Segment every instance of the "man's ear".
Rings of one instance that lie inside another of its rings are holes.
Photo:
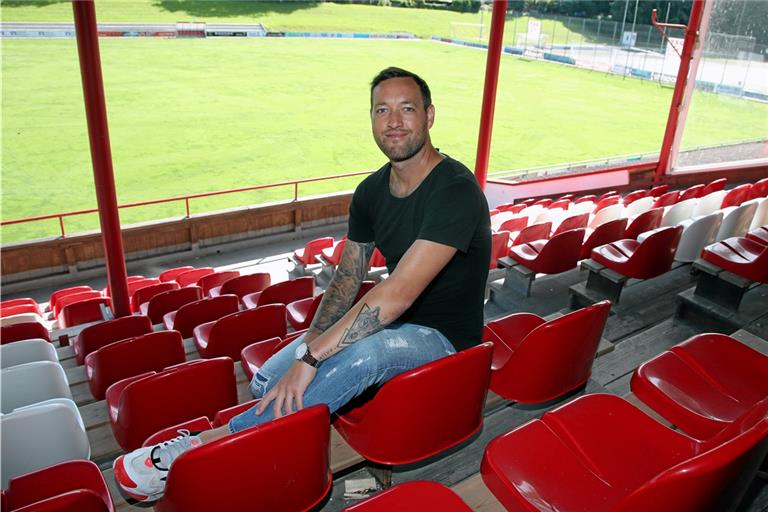
[[[432,129],[431,128],[434,122],[435,115],[435,111],[434,104],[430,104],[427,108],[426,111],[427,117],[428,129]]]

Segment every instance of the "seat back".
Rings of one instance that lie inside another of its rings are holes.
[[[196,285],[198,280],[203,277],[216,271],[211,267],[203,267],[189,270],[180,273],[175,277],[175,281],[182,287],[185,287],[191,285]]]
[[[55,307],[58,300],[63,297],[75,293],[79,293],[87,291],[94,291],[90,286],[81,285],[62,289],[56,291],[51,294],[49,298],[49,309],[53,312]]]
[[[705,188],[705,184],[698,184],[690,187],[681,192],[679,197],[679,201],[684,201],[690,199],[698,199],[702,194]]]
[[[597,200],[593,209],[592,213],[596,214],[607,207],[619,204],[621,200],[621,196],[616,193],[609,195],[605,195]]]
[[[370,259],[369,264],[369,268],[377,268],[386,267],[387,264],[384,256],[381,252],[378,247],[375,247]]]
[[[676,204],[678,201],[680,192],[676,190],[674,191],[667,192],[656,198],[652,207],[652,208],[656,208],[670,206]]]
[[[47,328],[39,322],[34,321],[32,322],[22,322],[11,325],[3,325],[0,329],[0,344],[5,344],[27,339],[44,339],[50,343],[50,334]]]
[[[623,216],[627,218],[632,218],[638,215],[651,209],[655,200],[655,199],[649,196],[647,196],[634,201],[630,205],[625,205],[624,209]]]
[[[306,276],[292,280],[286,281],[272,285],[264,290],[259,297],[258,306],[277,303],[288,304],[297,300],[313,296],[315,283],[313,276]]]
[[[146,315],[150,318],[152,324],[162,323],[164,315],[169,312],[177,310],[186,304],[202,299],[202,288],[195,286],[182,288],[160,293],[150,299]]]
[[[508,219],[501,223],[497,230],[498,231],[509,231],[511,232],[520,231],[525,228],[528,224],[529,218],[526,216],[515,216]]]
[[[50,361],[34,361],[4,369],[0,375],[0,391],[1,401],[0,412],[7,414],[18,408],[56,398],[72,398],[66,375],[60,364]]]
[[[660,226],[673,226],[685,220],[690,219],[697,204],[697,199],[686,199],[688,200],[678,202],[670,207],[663,216]]]
[[[697,218],[689,225],[685,226],[674,258],[676,261],[691,262],[698,259],[704,247],[713,243],[722,221],[723,216],[721,212],[715,212],[715,213]]]
[[[316,239],[310,241],[304,246],[303,251],[298,251],[293,254],[300,262],[308,265],[315,263],[315,256],[321,254],[322,250],[333,246],[334,241],[333,237],[324,237]]]
[[[346,244],[347,239],[345,238],[334,244],[332,248],[327,248],[322,250],[322,254],[324,255],[326,259],[331,265],[335,266],[339,264],[342,254]]]
[[[491,249],[489,267],[491,270],[497,268],[498,264],[498,259],[507,256],[508,252],[507,246],[509,239],[509,232],[505,231],[501,231],[492,233],[492,245]]]
[[[580,256],[580,249],[584,240],[585,228],[579,228],[570,230],[557,234],[544,244],[536,260],[544,272],[550,274],[554,274],[566,271],[576,267]]]
[[[192,266],[180,266],[182,267],[177,267],[164,271],[158,276],[161,282],[175,281],[177,276],[180,274],[195,268]]]
[[[649,191],[649,195],[655,198],[659,197],[668,192],[669,187],[667,184],[663,184],[654,187]]]
[[[622,217],[623,210],[623,206],[617,202],[601,209],[594,214],[588,224],[589,228],[593,229],[602,224]]]
[[[759,198],[755,200],[758,205],[749,228],[751,231],[763,226],[768,226],[768,198]]]
[[[633,220],[630,221],[625,230],[625,238],[632,239],[637,239],[639,235],[645,232],[653,230],[658,228],[663,216],[663,208],[654,208],[639,215]]]
[[[329,465],[329,443],[330,433],[328,408],[324,405],[316,405],[284,417],[234,434],[186,452],[176,459],[169,473],[164,497],[154,505],[157,512],[198,512],[218,510],[253,510],[255,505],[261,510],[296,512],[312,509],[329,492],[332,481]],[[243,478],[242,475],[258,475],[258,478]],[[213,467],[220,468],[215,471],[209,471]]]
[[[586,228],[589,218],[589,213],[583,213],[581,214],[571,215],[563,219],[554,231],[552,235],[553,237],[561,233],[574,229],[582,228]]]
[[[757,208],[757,202],[750,201],[737,207],[731,207],[732,209],[724,211],[723,220],[716,236],[716,241],[720,241],[732,237],[744,237],[748,231]]]
[[[176,312],[173,324],[173,329],[179,331],[184,339],[192,336],[194,328],[200,324],[216,320],[239,310],[239,299],[234,295],[221,295],[216,297],[204,298],[181,306]]]
[[[239,271],[219,271],[203,276],[197,281],[197,285],[201,287],[204,296],[209,295],[211,288],[218,286],[223,286],[224,283],[229,280],[240,276]]]
[[[753,184],[750,193],[750,198],[755,198],[768,197],[768,178],[763,178]]]
[[[47,340],[38,338],[19,341],[15,343],[0,346],[0,365],[3,369],[25,363],[37,361],[45,361],[58,362],[58,358],[57,353],[53,345]]]
[[[579,258],[582,259],[589,258],[593,249],[596,247],[625,238],[625,231],[627,223],[627,219],[622,218],[604,223],[599,226],[592,231],[587,233],[581,248]]]
[[[662,274],[670,270],[682,232],[681,226],[663,228],[647,237],[637,248],[627,261],[627,267],[632,270],[630,277],[638,279],[648,279]]]
[[[142,335],[147,333],[152,332],[152,324],[148,316],[126,316],[87,327],[81,331],[74,341],[74,351],[79,365],[82,365],[87,355],[92,352],[111,343],[124,339]]]
[[[141,304],[149,302],[154,296],[167,291],[178,289],[179,285],[174,281],[168,281],[166,282],[162,282],[137,289],[133,294],[131,298],[131,308],[133,312],[139,312]]]
[[[727,183],[727,178],[719,178],[721,179],[716,179],[706,184],[704,189],[700,197],[705,196],[713,192],[722,191]]]
[[[185,352],[181,335],[176,331],[158,331],[115,342],[101,348],[90,354],[86,359],[86,375],[92,395],[98,400],[104,399],[107,389],[113,384],[123,379],[151,371],[160,371],[167,367],[183,363],[185,359]]]
[[[37,322],[41,324],[42,320],[41,316],[36,313],[18,313],[10,316],[0,317],[0,326],[4,327],[13,325],[21,323]]]
[[[520,342],[504,365],[494,370],[491,379],[491,390],[510,400],[526,403],[546,402],[584,385],[590,376],[592,366],[610,309],[611,303],[606,300],[547,322],[536,327]]]
[[[750,199],[752,184],[746,183],[727,191],[720,206],[721,209],[733,206],[739,206],[746,200]]]
[[[105,503],[95,492],[88,489],[75,489],[45,499],[34,503],[18,510],[18,512],[112,512],[113,508]]]
[[[305,298],[287,305],[287,319],[294,329],[299,330],[308,328],[311,323],[324,296],[324,292],[323,292],[312,298]]]
[[[727,436],[718,436],[711,442],[706,444],[703,452],[663,472],[636,490],[623,501],[617,509],[623,512],[637,512],[651,510],[674,510],[678,512],[731,511],[736,509],[768,453],[768,398],[746,413],[727,428]]]
[[[156,278],[145,278],[141,277],[141,278],[131,280],[127,284],[127,290],[129,298],[133,297],[134,294],[137,290],[160,283],[160,280]],[[111,296],[111,291],[109,286],[103,290],[104,296]]]
[[[693,213],[693,216],[707,215],[720,209],[723,197],[725,196],[726,192],[722,190],[718,190],[701,196],[697,205]]]
[[[4,317],[19,314],[27,313],[31,313],[39,315],[41,314],[40,310],[37,304],[32,304],[26,303],[24,304],[3,305],[0,311],[0,317]]]
[[[220,294],[232,294],[237,295],[240,300],[246,294],[262,291],[271,285],[271,276],[267,273],[253,273],[231,279],[222,284]]]
[[[88,299],[70,304],[62,308],[58,316],[58,323],[60,328],[64,328],[91,322],[104,320],[109,317],[110,298],[105,297],[97,297]]]
[[[531,219],[531,224],[536,224],[545,222],[549,222],[553,224],[558,224],[565,215],[566,211],[561,208],[553,208],[555,209],[546,208],[539,213]]]
[[[622,204],[626,207],[640,199],[645,198],[649,196],[649,191],[644,189],[639,189],[641,190],[636,190],[629,193],[624,196],[622,200]]]
[[[543,198],[537,200],[533,203],[531,204],[535,205],[539,205],[545,208],[546,208],[553,202],[553,198]]]
[[[286,305],[279,303],[275,303],[257,307],[253,309],[236,312],[218,319],[211,329],[209,341],[206,350],[206,357],[228,356],[235,361],[240,360],[241,351],[247,346],[255,342],[275,337],[283,338],[286,334]]]
[[[365,415],[359,427],[367,432],[365,446],[353,446],[368,459],[383,464],[405,464],[425,459],[462,442],[477,432],[482,426],[484,404],[490,378],[490,365],[492,354],[492,343],[485,343],[439,359],[398,375],[382,386],[374,397],[364,405]],[[338,425],[341,435],[345,435],[344,428]]]
[[[519,245],[537,240],[548,239],[550,235],[552,223],[548,222],[530,225],[520,231],[516,238],[510,242],[512,246]]]
[[[546,208],[553,209],[562,209],[567,210],[571,202],[571,198],[561,198],[549,204],[550,205]]]
[[[193,361],[170,367],[163,371],[127,385],[119,396],[117,420],[113,427],[117,442],[126,450],[132,450],[139,447],[148,436],[164,428],[201,416],[213,419],[218,411],[237,404],[237,393],[233,362],[228,357]]]
[[[82,291],[65,295],[59,298],[53,311],[54,316],[58,316],[62,309],[68,305],[84,300],[101,297],[102,295],[100,291],[94,290],[90,290],[86,291]]]

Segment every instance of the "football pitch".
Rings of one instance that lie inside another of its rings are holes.
[[[482,51],[426,41],[285,39],[196,39],[104,38],[100,40],[114,166],[120,203],[131,202],[377,168],[384,160],[370,137],[368,82],[383,67],[395,65],[420,73],[430,84],[437,113],[432,138],[437,148],[473,167],[475,155],[486,54]],[[491,172],[659,150],[672,91],[657,84],[549,63],[502,57],[490,167]],[[8,40],[2,40],[2,219],[8,219],[96,207],[75,40]],[[686,147],[761,137],[768,131],[768,105],[704,93],[696,93],[696,122],[690,122],[685,137]],[[194,200],[191,213],[291,198],[293,187]],[[184,215],[182,202],[120,211],[123,224]],[[58,223],[54,220],[4,228],[2,242],[57,235]],[[354,188],[360,177],[301,186],[301,196]],[[95,214],[66,220],[68,233],[99,226]]]

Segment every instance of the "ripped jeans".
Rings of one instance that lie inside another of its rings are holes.
[[[326,403],[332,413],[372,386],[380,386],[398,374],[456,352],[454,347],[440,332],[432,328],[406,323],[393,323],[382,330],[347,347],[322,363],[314,379],[309,385],[303,397],[304,407]],[[261,398],[274,386],[293,363],[296,349],[305,336],[301,336],[270,357],[255,374],[250,384],[251,393],[257,398]],[[229,420],[229,430],[233,433],[272,420],[274,416],[271,404],[262,414],[256,415],[256,406]]]

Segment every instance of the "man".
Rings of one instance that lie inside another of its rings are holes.
[[[390,161],[357,187],[351,203],[348,238],[342,257],[308,332],[271,357],[253,377],[250,391],[262,399],[258,405],[231,420],[227,426],[193,435],[187,435],[119,457],[114,464],[116,479],[125,492],[140,501],[154,501],[163,495],[166,473],[175,457],[189,449],[314,404],[326,403],[332,413],[370,387],[383,384],[397,374],[479,343],[483,324],[483,300],[491,248],[490,225],[487,202],[470,171],[460,163],[438,152],[431,143],[429,131],[434,121],[435,110],[427,84],[417,75],[395,67],[381,71],[371,83],[371,118],[374,140]],[[355,306],[351,305],[365,276],[374,245],[380,249],[387,261],[390,276],[366,294]]]

